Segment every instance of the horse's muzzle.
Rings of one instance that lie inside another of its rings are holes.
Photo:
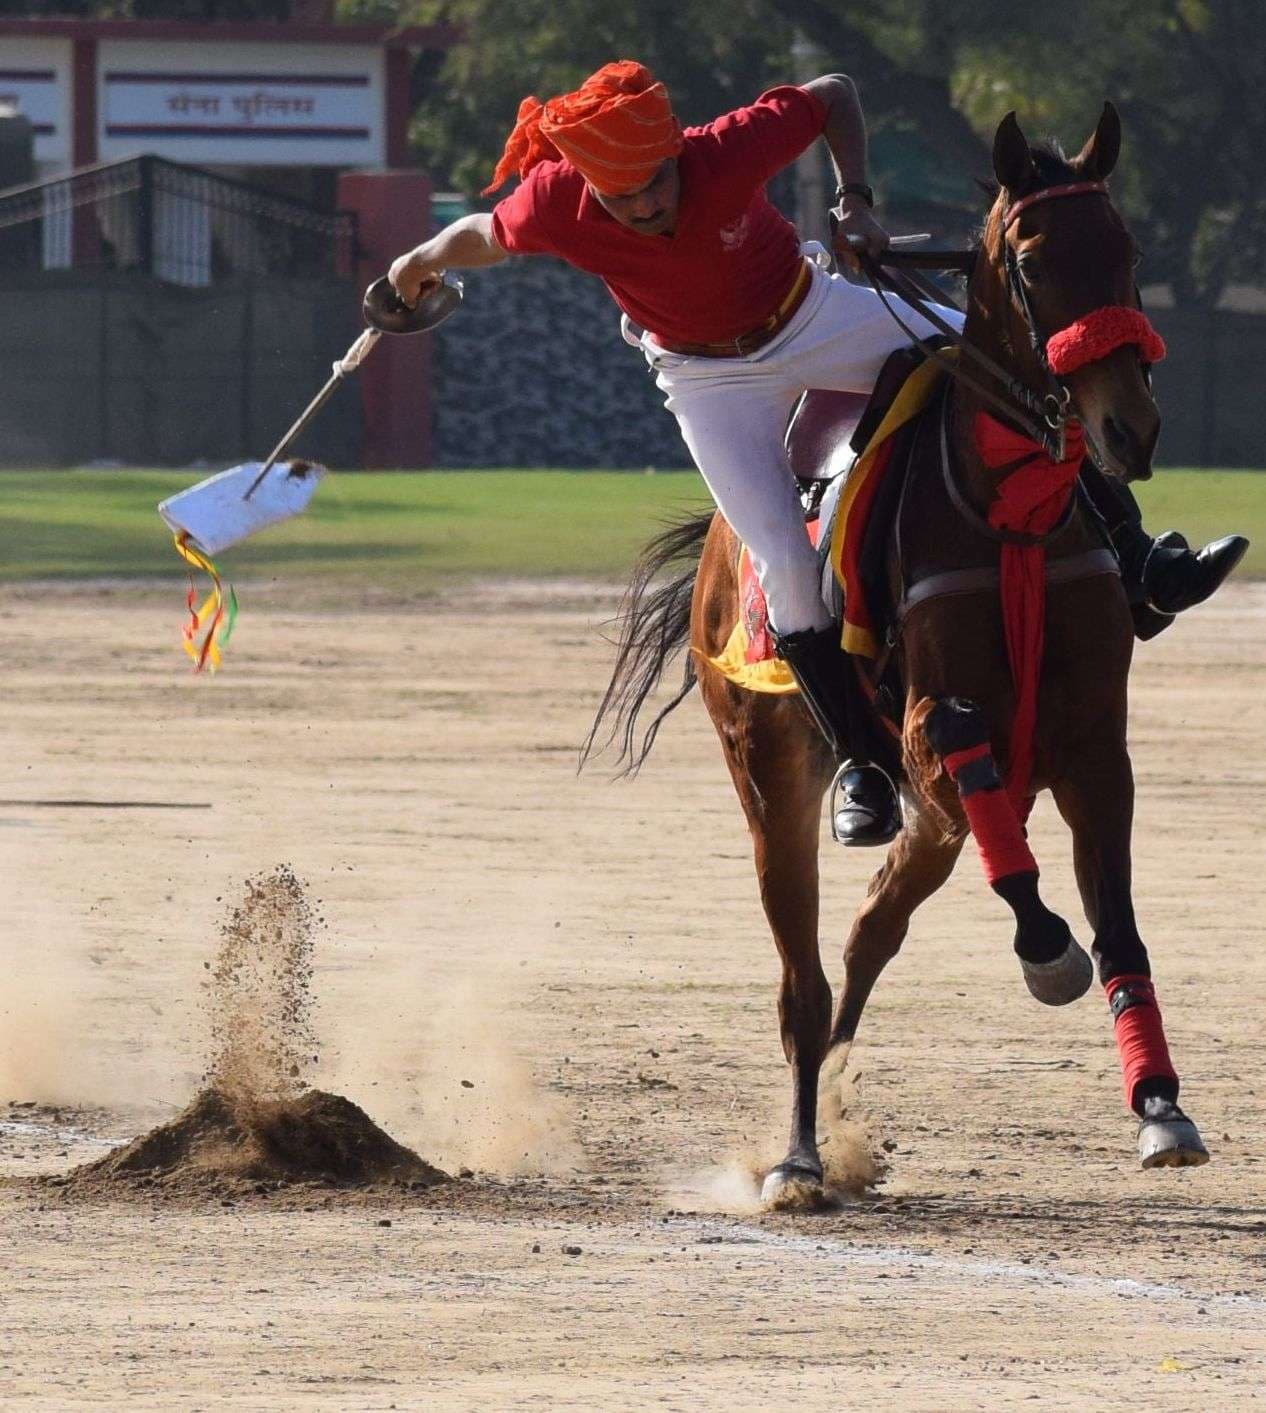
[[[1127,420],[1110,412],[1102,421],[1100,447],[1110,459],[1111,464],[1104,469],[1121,476],[1125,481],[1148,480],[1153,475],[1152,461],[1160,431],[1160,417],[1154,414],[1141,425],[1135,420]]]

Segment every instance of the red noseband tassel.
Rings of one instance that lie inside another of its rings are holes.
[[[1089,363],[1102,359],[1117,348],[1127,344],[1137,345],[1142,360],[1151,365],[1165,358],[1166,348],[1162,339],[1142,312],[1126,306],[1105,306],[1093,311],[1052,336],[1046,344],[1047,359],[1052,372],[1058,376],[1068,374]]]

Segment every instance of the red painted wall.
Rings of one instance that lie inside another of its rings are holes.
[[[363,405],[365,427],[363,465],[368,468],[424,467],[431,464],[430,364],[431,334],[384,337],[358,373]],[[394,258],[422,241],[429,233],[431,187],[427,176],[414,171],[344,172],[338,181],[338,206],[357,213],[360,256],[357,267],[358,284],[362,290],[387,271]]]

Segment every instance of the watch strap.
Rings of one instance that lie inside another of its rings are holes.
[[[868,184],[860,182],[847,182],[836,186],[836,200],[841,200],[849,196],[857,196],[863,199],[869,207],[874,208],[875,201],[873,188]]]

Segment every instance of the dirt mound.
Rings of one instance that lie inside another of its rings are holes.
[[[447,1175],[392,1139],[349,1099],[309,1087],[304,1075],[319,1059],[311,1021],[312,956],[315,932],[321,921],[296,875],[284,864],[269,874],[247,879],[242,903],[233,908],[223,926],[217,959],[208,965],[207,1001],[213,1050],[204,1088],[181,1114],[104,1157],[51,1182],[71,1196],[105,1197],[140,1188],[175,1196],[224,1195],[252,1189],[267,1192],[298,1185],[367,1188],[389,1186],[430,1187],[446,1180]]]
[[[430,1187],[446,1180],[446,1175],[391,1138],[349,1099],[317,1090],[289,1099],[243,1100],[213,1089],[203,1091],[180,1116],[96,1161],[75,1170],[63,1185],[69,1195],[103,1196],[122,1188],[157,1188],[175,1195],[217,1192],[262,1184],[266,1188],[299,1184]]]

